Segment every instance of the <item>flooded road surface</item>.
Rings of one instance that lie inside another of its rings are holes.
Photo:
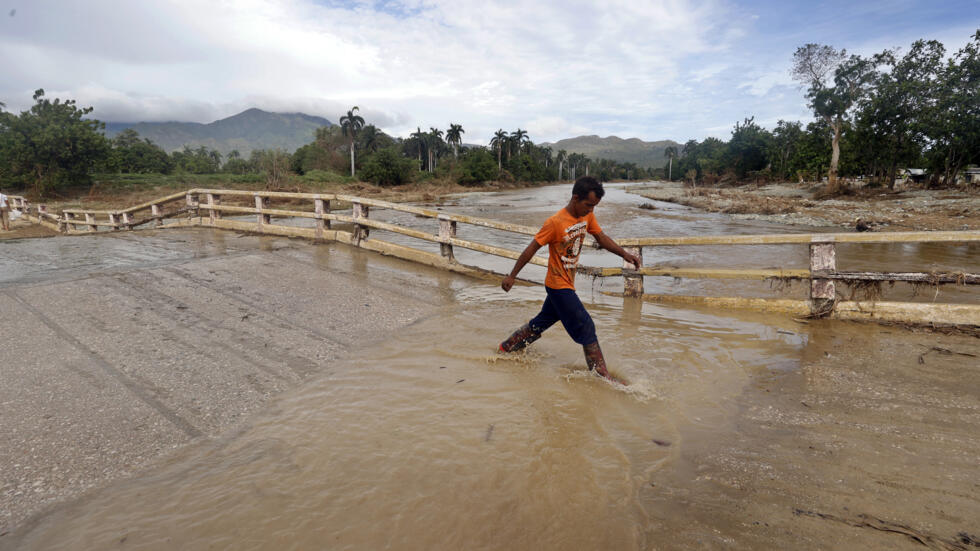
[[[980,360],[980,338],[824,320],[797,323],[788,317],[624,301],[601,294],[616,284],[579,280],[579,292],[590,311],[611,369],[631,383],[625,389],[588,375],[581,350],[556,326],[521,356],[497,356],[496,344],[538,311],[544,289],[524,286],[504,295],[494,283],[449,276],[443,279],[405,263],[294,241],[266,257],[328,269],[340,263],[360,277],[417,279],[431,286],[424,300],[438,310],[334,361],[328,371],[277,397],[236,431],[183,448],[160,465],[40,516],[0,539],[0,548],[35,549],[916,549],[969,549],[980,535]],[[596,212],[607,233],[616,236],[785,232],[772,225],[739,222],[662,204],[653,212],[635,208],[640,201],[613,189]],[[539,190],[460,197],[444,210],[535,225],[562,206],[570,188],[562,186]],[[805,251],[772,247],[710,253],[674,248],[646,261],[726,267],[805,266]],[[976,271],[977,248],[950,246],[943,250],[917,247],[848,255],[855,263],[885,267],[909,260]],[[592,251],[583,263],[615,266],[619,258]],[[677,292],[678,284],[647,279],[647,292]],[[722,281],[707,289],[731,295],[742,289]],[[519,235],[509,247],[519,249],[531,238]]]

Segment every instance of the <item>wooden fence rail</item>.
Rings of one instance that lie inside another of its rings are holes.
[[[200,226],[340,242],[466,274],[485,275],[493,272],[456,262],[454,251],[456,247],[516,260],[521,252],[457,237],[457,227],[461,224],[532,236],[537,228],[350,195],[210,189],[190,189],[122,210],[64,209],[60,217],[49,213],[44,205],[37,206],[31,219],[65,233],[94,233],[105,227],[108,231],[129,230],[152,222],[153,227]],[[904,282],[935,285],[943,284],[980,285],[980,275],[964,273],[906,272],[845,272],[836,270],[836,245],[840,243],[980,243],[980,231],[943,232],[843,233],[618,238],[618,243],[642,259],[645,248],[718,245],[737,246],[795,244],[809,247],[809,269],[716,269],[650,266],[613,268],[580,267],[578,272],[597,277],[623,277],[625,297],[639,297],[653,301],[665,301],[833,316],[838,318],[941,323],[980,326],[980,305],[903,303],[839,301],[836,282]],[[807,301],[644,294],[644,277],[759,280],[809,280],[809,292]],[[394,210],[433,220],[432,233],[370,218],[372,210]],[[381,230],[440,245],[440,253],[436,254],[370,237],[372,230]],[[274,219],[313,219],[313,227],[277,224]],[[20,196],[14,198],[14,207],[29,212],[30,205]],[[253,221],[233,220],[225,215],[254,216]],[[536,255],[530,263],[546,267],[546,259]],[[351,231],[337,229],[332,222],[344,223]],[[273,208],[271,202],[288,202],[281,208]]]

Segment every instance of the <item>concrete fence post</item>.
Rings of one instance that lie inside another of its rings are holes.
[[[314,198],[315,208],[315,212],[317,216],[316,220],[315,235],[316,239],[322,239],[324,230],[331,227],[329,219],[321,218],[325,213],[329,213],[330,209],[330,201],[322,199],[319,195],[315,195]]]
[[[810,246],[810,257],[811,287],[810,291],[811,309],[812,313],[822,313],[835,300],[836,292],[834,280],[814,277],[815,273],[822,271],[836,271],[836,253],[835,242],[812,242]]]
[[[122,216],[122,222],[124,226],[127,231],[131,231],[133,228],[133,217],[132,213],[128,212],[124,212],[121,216]]]
[[[624,272],[624,296],[631,297],[641,297],[644,292],[644,279],[642,274]],[[636,247],[628,246],[623,249],[637,256],[640,260],[640,264],[637,268],[642,270],[643,264],[642,247]],[[632,270],[633,266],[624,260],[623,265],[624,270]]]
[[[453,247],[449,240],[455,238],[457,234],[457,222],[450,219],[445,215],[439,215],[439,239],[445,241],[440,243],[440,247],[441,255],[451,261],[455,261]]]
[[[221,218],[221,212],[214,207],[220,204],[220,195],[216,195],[211,193],[206,194],[209,212],[209,218],[211,225],[215,224],[216,220]]]
[[[38,223],[39,223],[43,220],[43,215],[47,213],[47,205],[45,204],[39,204],[37,207],[37,213]],[[58,231],[61,231],[60,227]]]
[[[92,213],[84,212],[86,222],[90,231],[97,231],[98,227],[95,222],[95,217]]]
[[[352,217],[355,221],[354,232],[354,239],[355,245],[359,246],[361,241],[368,238],[369,232],[369,228],[361,225],[356,222],[360,219],[365,219],[369,217],[369,206],[358,202],[352,202]]]
[[[271,219],[270,215],[266,214],[262,211],[265,207],[266,199],[259,195],[255,195],[255,208],[260,211],[257,215],[257,222],[261,230],[263,226],[270,223]]]
[[[114,213],[109,213],[108,218],[109,216],[109,220],[111,231],[118,231],[119,229],[117,222],[117,215]]]
[[[159,227],[163,225],[161,208],[159,204],[152,204],[151,207],[151,215],[155,220],[155,226]]]

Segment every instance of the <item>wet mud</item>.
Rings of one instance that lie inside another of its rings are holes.
[[[968,549],[975,546],[980,514],[980,364],[980,340],[973,335],[910,331],[905,328],[625,301],[603,294],[609,283],[579,284],[579,293],[593,317],[610,371],[630,382],[620,386],[590,374],[580,348],[556,325],[520,354],[497,354],[497,344],[536,313],[545,295],[540,287],[519,287],[504,295],[494,283],[437,275],[405,263],[277,239],[290,245],[257,257],[234,246],[240,277],[274,287],[275,276],[262,269],[264,261],[289,260],[297,289],[316,284],[319,269],[385,285],[389,296],[420,294],[430,315],[408,315],[369,342],[358,343],[359,330],[322,321],[310,339],[293,337],[311,352],[319,337],[351,351],[331,356],[329,370],[308,372],[231,429],[192,441],[162,460],[4,530],[1,549],[203,549],[207,548],[460,549]],[[771,228],[684,211],[665,221],[638,207],[644,200],[611,193],[609,214],[596,213],[610,235],[706,232],[774,233]],[[112,289],[146,288],[174,296],[200,286],[216,306],[241,293],[234,284],[192,264],[141,270],[114,278]],[[276,294],[263,291],[242,296],[244,310],[222,310],[238,324],[260,322],[301,330],[285,312],[299,312],[296,321],[317,319],[317,303],[301,293]],[[849,255],[852,262],[881,267],[910,260],[971,269],[976,250],[954,247],[877,248]],[[513,206],[510,221],[528,224],[550,210],[567,189],[461,198],[453,209],[472,214],[505,202]],[[756,250],[735,258],[716,252],[673,249],[658,252],[666,262],[723,263],[794,261],[796,252]],[[195,307],[179,315],[189,327],[208,327]],[[326,287],[327,300],[362,305],[338,288]],[[23,269],[18,282],[59,277]],[[687,284],[647,280],[649,285],[675,289]],[[273,366],[272,356],[255,355],[256,366]],[[260,305],[277,312],[276,318],[259,317]],[[610,260],[591,252],[596,264]],[[8,279],[7,289],[25,286]]]

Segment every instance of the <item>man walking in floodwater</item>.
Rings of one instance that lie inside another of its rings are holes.
[[[542,246],[549,245],[548,269],[545,281],[547,297],[539,314],[517,330],[498,347],[501,352],[511,352],[521,350],[539,338],[541,334],[555,323],[560,320],[570,337],[583,347],[588,368],[611,380],[615,380],[608,372],[597,338],[593,321],[576,294],[574,283],[575,271],[586,233],[593,235],[600,247],[618,255],[639,269],[639,258],[625,250],[603,233],[593,214],[593,209],[597,206],[604,194],[603,186],[594,177],[584,176],[575,181],[569,203],[547,220],[517,260],[511,273],[503,280],[501,287],[506,293],[511,289],[518,274]]]

